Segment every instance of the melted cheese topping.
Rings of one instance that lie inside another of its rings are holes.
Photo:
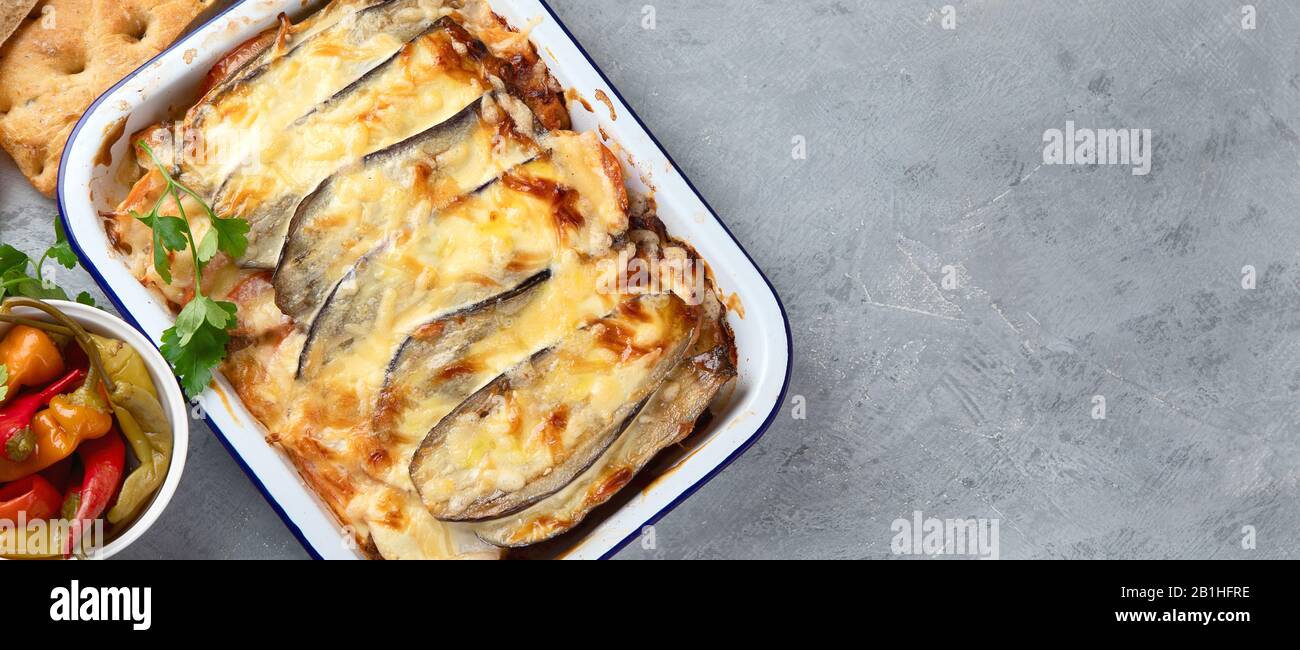
[[[569,252],[564,263],[558,265],[552,277],[536,290],[522,309],[481,338],[454,352],[454,356],[429,365],[424,369],[428,372],[409,378],[426,390],[418,401],[401,411],[393,427],[385,429],[385,434],[406,445],[402,472],[408,463],[415,447],[440,420],[454,409],[471,392],[541,351],[553,346],[567,334],[586,327],[613,310],[621,296],[617,294],[591,291],[600,276],[600,269]]]
[[[333,172],[374,152],[387,148],[447,120],[481,97],[488,87],[479,77],[465,69],[465,57],[456,51],[446,31],[435,31],[412,41],[388,64],[350,90],[262,142],[255,157],[239,169],[228,179],[217,196],[218,209],[224,213],[246,215],[255,238],[248,256],[261,265],[274,264],[294,206]]]
[[[401,152],[391,154],[393,161],[364,166],[331,179],[324,195],[311,205],[286,245],[291,267],[283,273],[301,275],[308,272],[297,259],[312,258],[317,277],[299,279],[314,284],[313,290],[322,291],[337,282],[361,257],[374,250],[379,243],[392,240],[401,232],[411,229],[460,198],[499,177],[509,169],[525,162],[536,150],[516,137],[502,137],[500,126],[476,117],[469,132],[433,155],[408,156]],[[299,316],[310,315],[320,304],[303,304]],[[426,154],[424,147],[419,147],[419,154]],[[285,277],[286,285],[295,281]]]
[[[350,368],[391,357],[398,343],[416,328],[441,315],[460,310],[507,291],[531,277],[561,264],[563,252],[573,250],[585,255],[602,254],[610,239],[626,228],[626,216],[618,209],[617,196],[608,191],[579,200],[573,192],[558,184],[559,179],[585,176],[590,173],[566,168],[554,160],[541,159],[507,172],[499,181],[468,195],[408,231],[396,234],[387,247],[370,254],[338,288],[315,324],[304,364],[305,372],[331,374],[331,368]],[[584,136],[559,134],[552,141],[583,140]],[[593,243],[603,248],[588,249]]]
[[[621,437],[580,477],[553,495],[520,512],[475,526],[476,532],[481,538],[514,547],[540,543],[572,527],[595,508],[605,503],[620,490],[664,447],[678,442],[692,431],[694,423],[723,384],[735,376],[729,366],[709,367],[709,363],[692,360],[677,366]]]
[[[356,12],[361,6],[331,5],[331,10],[316,15],[321,19],[303,23],[276,51],[268,53],[269,60],[259,66],[257,83],[240,84],[231,92],[220,94],[215,104],[201,106],[191,114],[199,123],[189,135],[201,144],[202,155],[190,160],[186,172],[204,185],[214,186],[231,175],[238,166],[262,153],[264,147],[291,123],[400,51],[407,42],[393,33],[419,32],[449,11],[441,0],[427,1],[402,0],[403,10],[394,13],[387,29],[376,29],[377,20],[362,20],[361,16],[376,16],[378,12]]]
[[[572,334],[539,359],[513,368],[493,388],[438,425],[443,438],[416,477],[425,504],[436,510],[459,511],[484,498],[519,491],[574,459],[581,449],[604,443],[619,427],[662,375],[659,371],[666,354],[685,340],[686,329],[673,299],[660,296],[626,303],[634,306]]]

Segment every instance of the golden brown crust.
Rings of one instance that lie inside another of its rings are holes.
[[[79,117],[101,92],[170,45],[214,0],[43,0],[0,50],[0,145],[13,157],[20,170],[38,190],[50,197],[54,193],[63,146]]]
[[[487,72],[501,79],[511,94],[523,100],[538,121],[548,130],[568,130],[572,127],[563,91],[551,75],[548,68],[541,61],[529,42],[527,47],[515,48],[510,51],[497,51],[489,47],[489,53],[476,53]],[[459,25],[454,25],[450,28],[453,36],[472,48],[483,48],[480,39],[486,37],[484,33],[472,34]],[[503,30],[514,32],[500,17],[492,14]]]

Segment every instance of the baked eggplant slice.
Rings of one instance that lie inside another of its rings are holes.
[[[195,116],[225,98],[242,83],[246,83],[266,73],[275,67],[289,65],[286,60],[301,53],[300,47],[325,33],[327,38],[337,39],[346,34],[353,37],[352,44],[361,44],[365,26],[358,30],[352,30],[355,23],[373,9],[383,10],[384,5],[392,5],[401,0],[352,0],[344,2],[334,2],[321,11],[296,24],[291,24],[287,16],[281,16],[278,25],[242,44],[240,48],[264,39],[268,33],[274,42],[272,47],[267,47],[237,65],[226,70],[224,77],[211,81],[208,90],[189,113]]]
[[[604,148],[593,138],[566,133],[547,138],[554,146],[546,156],[516,169],[437,214],[412,231],[393,235],[392,242],[363,257],[340,281],[312,323],[300,357],[298,378],[309,381],[326,366],[325,357],[359,363],[344,356],[361,335],[377,331],[396,332],[395,346],[419,325],[507,292],[569,258],[603,253],[627,225],[623,196],[602,166],[591,170],[585,157],[571,149]],[[570,188],[568,183],[587,188],[587,194]]]
[[[441,17],[443,3],[424,0],[368,0],[334,4],[295,27],[282,23],[269,47],[221,80],[186,115],[187,138],[202,146],[202,156],[194,156],[183,168],[183,178],[197,188],[215,189],[244,161],[278,132],[391,58],[410,41],[422,34]]]
[[[391,147],[450,119],[481,98],[490,87],[482,68],[458,36],[463,33],[449,18],[442,18],[382,64],[281,130],[268,136],[268,141],[254,144],[256,154],[237,168],[222,184],[215,196],[215,205],[220,213],[242,215],[250,224],[248,251],[240,262],[244,267],[272,269],[277,262],[290,220],[302,199],[338,170],[362,162],[365,156]]]
[[[549,269],[558,252],[549,231],[550,205],[507,191],[502,183],[496,183],[438,216],[439,227],[425,228],[404,246],[387,245],[363,257],[336,286],[312,323],[301,355],[298,377],[308,381],[325,366],[324,357],[337,358],[352,348],[359,335],[367,335],[379,328],[411,331],[407,324],[422,323],[513,291]],[[495,263],[485,255],[493,250],[501,253]]]
[[[417,329],[401,347],[389,365],[372,414],[372,434],[380,439],[411,447],[399,464],[403,482],[409,481],[408,467],[415,449],[434,425],[476,391],[542,350],[553,347],[566,336],[609,315],[625,297],[618,293],[591,292],[605,272],[600,260],[587,260],[582,263],[558,265],[548,276],[546,281],[465,311],[432,322]]]
[[[699,330],[699,311],[669,293],[628,299],[611,315],[579,331],[494,380],[447,415],[430,432],[414,455],[410,468],[411,479],[426,508],[439,520],[464,522],[497,519],[525,509],[564,488],[602,456],[692,347]]]
[[[467,107],[453,118],[406,141],[366,157],[360,166],[334,175],[301,202],[290,223],[288,233],[274,277],[278,303],[283,312],[307,328],[330,291],[362,256],[391,237],[497,178],[508,169],[524,163],[539,153],[529,124],[521,135],[499,108],[494,95],[486,95],[481,102]]]
[[[466,354],[471,346],[497,332],[506,331],[513,327],[517,316],[534,302],[552,276],[548,271],[534,277],[511,291],[455,313],[438,319],[420,328],[404,342],[386,371],[385,382],[373,418],[372,427],[377,434],[384,437],[401,437],[399,432],[409,414],[424,405],[445,403],[454,399],[456,404],[480,387],[474,383],[480,373],[480,364]]]
[[[611,499],[662,450],[681,441],[693,432],[697,422],[722,388],[737,375],[726,346],[720,346],[689,359],[678,365],[607,451],[574,481],[553,495],[520,512],[477,525],[479,539],[501,547],[518,548],[543,542],[566,532],[578,524],[593,510]]]

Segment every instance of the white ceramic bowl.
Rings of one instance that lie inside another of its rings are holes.
[[[189,419],[186,403],[168,364],[151,342],[136,329],[113,314],[88,306],[66,301],[48,300],[49,304],[60,310],[91,333],[124,341],[137,351],[145,363],[159,395],[161,405],[169,420],[173,431],[173,452],[167,475],[161,486],[144,512],[111,542],[93,556],[99,559],[106,559],[122,551],[141,537],[158,519],[174,495],[182,475],[188,448]],[[16,308],[13,314],[48,322],[53,321],[46,313],[28,308]],[[0,322],[0,338],[11,328],[10,324]]]

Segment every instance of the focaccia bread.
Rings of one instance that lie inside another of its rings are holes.
[[[21,23],[30,16],[35,18],[33,10],[38,0],[3,0],[0,4],[0,47]]]
[[[204,269],[203,294],[238,304],[239,324],[223,374],[310,485],[371,556],[389,558],[501,557],[506,549],[538,544],[571,530],[624,488],[656,455],[690,435],[719,391],[736,376],[736,347],[706,266],[689,246],[670,238],[647,199],[628,195],[622,166],[598,134],[573,132],[562,90],[523,33],[515,32],[481,0],[337,0],[295,25],[287,21],[239,46],[212,73],[198,102],[174,121],[147,128],[135,136],[221,214],[243,217],[250,225],[248,251],[238,260],[219,255]],[[193,293],[191,260],[172,254],[173,282],[164,282],[153,269],[150,231],[130,215],[149,211],[162,191],[161,172],[137,154],[143,176],[104,227],[135,276],[178,310]],[[199,205],[186,195],[185,213],[200,240],[209,226]]]
[[[103,91],[172,44],[215,0],[41,0],[0,50],[0,144],[16,162],[20,170],[38,190],[50,197],[54,194],[61,154],[71,130],[86,109]]]

